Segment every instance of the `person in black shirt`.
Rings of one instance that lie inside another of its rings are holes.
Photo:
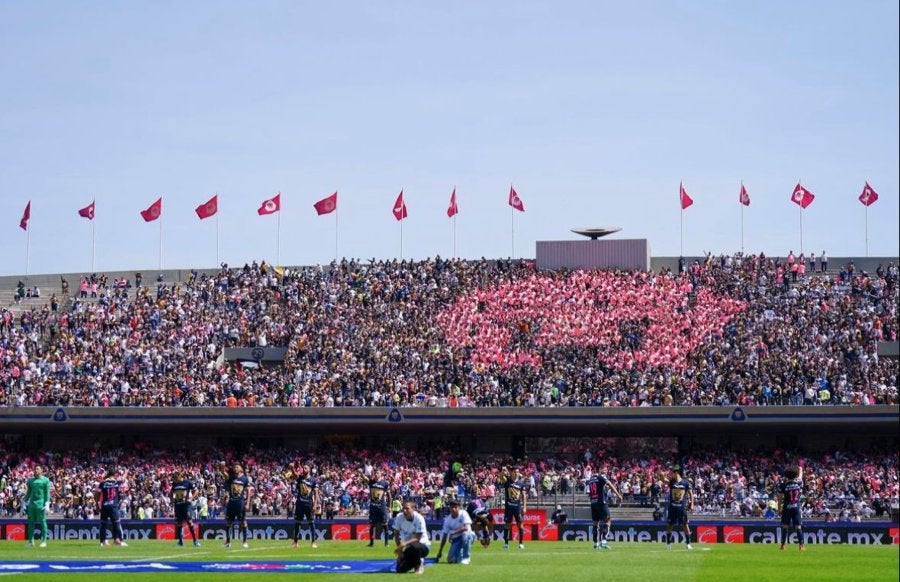
[[[473,522],[472,526],[475,533],[480,536],[480,542],[483,547],[488,547],[493,537],[494,523],[494,518],[487,506],[481,498],[475,497],[467,504],[466,511],[470,516]]]
[[[227,496],[226,515],[226,541],[223,547],[230,548],[232,530],[236,520],[240,523],[242,538],[242,547],[248,548],[247,538],[248,532],[246,514],[250,501],[248,491],[250,484],[250,478],[244,474],[242,467],[239,463],[235,463],[228,479],[225,484],[225,492]]]
[[[611,519],[610,509],[607,503],[606,494],[607,489],[621,501],[622,497],[616,488],[604,474],[594,474],[587,482],[593,526],[594,549],[600,548],[609,549],[607,539],[610,533]],[[602,532],[599,524],[603,523]]]
[[[302,521],[308,522],[311,534],[311,548],[317,548],[315,528],[314,510],[319,504],[318,480],[313,476],[309,466],[305,465],[299,469],[295,491],[296,495],[295,516],[294,514],[295,527],[292,547],[297,549]]]
[[[672,469],[669,482],[669,491],[667,525],[667,540],[666,547],[668,551],[673,540],[672,531],[674,526],[680,525],[685,535],[686,549],[692,549],[691,540],[691,533],[689,525],[689,512],[693,510],[693,494],[690,482],[682,477],[680,465],[675,465]]]
[[[796,529],[798,541],[800,551],[805,551],[805,545],[803,539],[802,526],[801,503],[803,491],[802,474],[802,467],[787,467],[783,474],[785,481],[779,485],[778,503],[781,509],[781,520],[782,538],[780,549],[784,550],[791,529]]]
[[[517,529],[517,537],[519,544],[519,549],[524,549],[523,539],[524,539],[523,519],[527,506],[527,490],[518,468],[513,468],[511,472],[503,466],[499,481],[504,490],[505,510],[504,520],[505,524],[504,533],[504,549],[508,549],[512,523],[515,522]]]
[[[128,546],[123,540],[123,532],[119,515],[119,504],[121,496],[121,489],[123,482],[119,478],[119,472],[114,468],[110,468],[104,479],[99,485],[96,494],[100,508],[100,546],[104,547],[110,545],[106,538],[108,523],[112,524],[114,544],[121,546]]]
[[[176,537],[178,546],[183,546],[183,524],[187,523],[194,546],[199,548],[200,544],[197,538],[193,522],[190,513],[192,505],[196,498],[196,490],[193,482],[184,478],[180,471],[176,471],[173,475],[170,493],[170,497],[173,504],[176,527]]]
[[[380,469],[375,469],[372,476],[369,480],[369,512],[370,538],[368,546],[373,548],[375,539],[383,536],[385,548],[389,543],[387,523],[387,516],[389,501],[389,495],[390,487],[388,482],[384,480]]]

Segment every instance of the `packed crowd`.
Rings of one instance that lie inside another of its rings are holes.
[[[308,465],[318,480],[322,503],[316,510],[320,518],[365,516],[368,509],[368,480],[378,468],[390,484],[392,498],[417,500],[427,516],[438,516],[451,498],[484,498],[491,507],[502,507],[502,491],[496,480],[503,467],[520,467],[532,504],[550,505],[567,500],[585,502],[585,483],[595,472],[606,474],[624,496],[625,503],[652,507],[666,498],[673,455],[616,453],[603,448],[604,441],[583,439],[580,452],[539,455],[524,460],[496,455],[461,455],[450,453],[452,446],[411,448],[397,444],[368,449],[346,443],[326,445],[311,453],[285,449],[265,450],[249,448],[240,453],[224,449],[176,450],[138,444],[127,449],[103,449],[38,453],[0,448],[0,516],[20,517],[26,481],[37,463],[44,465],[54,487],[52,511],[62,518],[89,519],[98,517],[94,494],[109,468],[121,468],[124,487],[119,512],[130,519],[166,518],[172,515],[170,492],[172,474],[179,470],[199,487],[201,494],[196,503],[195,512],[200,519],[222,517],[224,471],[237,461],[252,479],[250,516],[287,517],[293,514],[297,467]],[[767,454],[706,449],[682,457],[680,461],[695,490],[695,512],[732,516],[763,517],[777,489],[783,469],[790,465],[804,466],[805,514],[824,519],[855,513],[860,518],[884,515],[897,506],[900,484],[897,459],[894,453],[844,454],[799,454],[776,450]]]
[[[684,266],[683,272],[538,272],[528,261],[507,261],[339,262],[330,266],[283,270],[257,263],[208,275],[195,274],[185,283],[108,280],[102,276],[84,278],[74,295],[38,310],[0,312],[0,406],[476,406],[592,406],[897,404],[897,361],[878,357],[877,341],[898,338],[898,268],[892,263],[870,274],[845,265],[837,275],[808,272],[795,266],[806,261],[751,255],[711,257]],[[287,346],[284,366],[247,367],[223,361],[223,347]]]

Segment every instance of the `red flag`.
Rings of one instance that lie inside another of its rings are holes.
[[[26,206],[19,224],[20,228],[27,231],[28,225],[28,221],[30,220],[31,210],[31,202],[29,201]]]
[[[686,191],[683,186],[683,183],[680,183],[679,190],[681,210],[686,209],[693,204],[693,200]]]
[[[78,210],[79,216],[86,218],[93,221],[95,214],[95,201],[92,201],[89,205],[83,208]]]
[[[456,192],[454,187],[451,196],[449,205],[447,211],[447,216],[452,217],[458,214],[458,209],[456,197]]]
[[[799,182],[795,187],[792,193],[791,198],[792,201],[800,206],[804,209],[808,207],[813,201],[815,197],[811,192],[805,189]]]
[[[258,210],[258,213],[260,216],[272,214],[280,211],[280,193],[277,193],[274,197],[270,199],[264,200]]]
[[[333,212],[337,209],[337,201],[338,193],[334,192],[333,194],[315,203],[314,208],[319,216]]]
[[[744,185],[742,183],[739,197],[739,201],[742,205],[746,206],[750,206],[750,198]]]
[[[392,210],[394,216],[396,220],[400,221],[404,219],[408,216],[407,208],[405,204],[402,189],[400,193],[396,200]]]
[[[870,186],[867,181],[864,186],[863,190],[859,197],[859,201],[865,206],[867,207],[871,205],[878,200],[878,194]]]
[[[205,203],[198,206],[195,210],[196,213],[201,220],[211,217],[217,213],[218,208],[217,193],[212,198]]]
[[[523,213],[525,210],[524,204],[519,196],[512,186],[510,188],[508,203],[511,207]]]
[[[145,222],[149,222],[157,220],[161,215],[161,205],[162,207],[161,197],[156,201],[149,207],[145,210],[141,211],[140,213]]]

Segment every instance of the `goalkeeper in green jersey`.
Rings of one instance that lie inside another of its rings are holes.
[[[27,527],[28,545],[33,546],[35,524],[39,521],[41,529],[41,540],[40,547],[46,547],[48,529],[46,516],[50,506],[50,498],[51,482],[44,474],[44,467],[36,464],[33,477],[28,480],[25,501],[27,512]]]

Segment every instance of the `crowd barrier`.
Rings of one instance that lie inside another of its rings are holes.
[[[810,544],[900,545],[900,528],[897,523],[846,523],[806,522],[803,529],[804,542]],[[781,544],[782,536],[779,521],[699,521],[692,522],[692,543],[761,544]],[[535,510],[524,528],[524,541],[592,541],[591,522],[575,521],[560,525],[546,523],[540,510]],[[370,539],[369,524],[361,520],[323,520],[316,523],[312,530],[305,523],[301,530],[301,538],[306,541],[320,540],[366,541]],[[612,523],[612,542],[630,542],[665,543],[665,522],[649,521],[620,521]],[[48,537],[52,540],[98,540],[100,526],[98,520],[48,520]],[[175,524],[170,520],[122,520],[125,537],[128,541],[175,539]],[[294,521],[285,519],[249,520],[248,530],[250,540],[293,540]],[[194,524],[200,541],[224,540],[226,524],[221,520],[208,520]],[[25,520],[0,520],[0,539],[25,541],[26,536]],[[431,520],[426,523],[433,540],[437,538],[442,526],[441,521]],[[502,540],[502,527],[498,526],[493,533],[495,541]],[[796,533],[791,533],[786,543],[796,543]],[[676,532],[676,542],[684,543],[683,533]],[[190,539],[186,526],[183,539]]]

